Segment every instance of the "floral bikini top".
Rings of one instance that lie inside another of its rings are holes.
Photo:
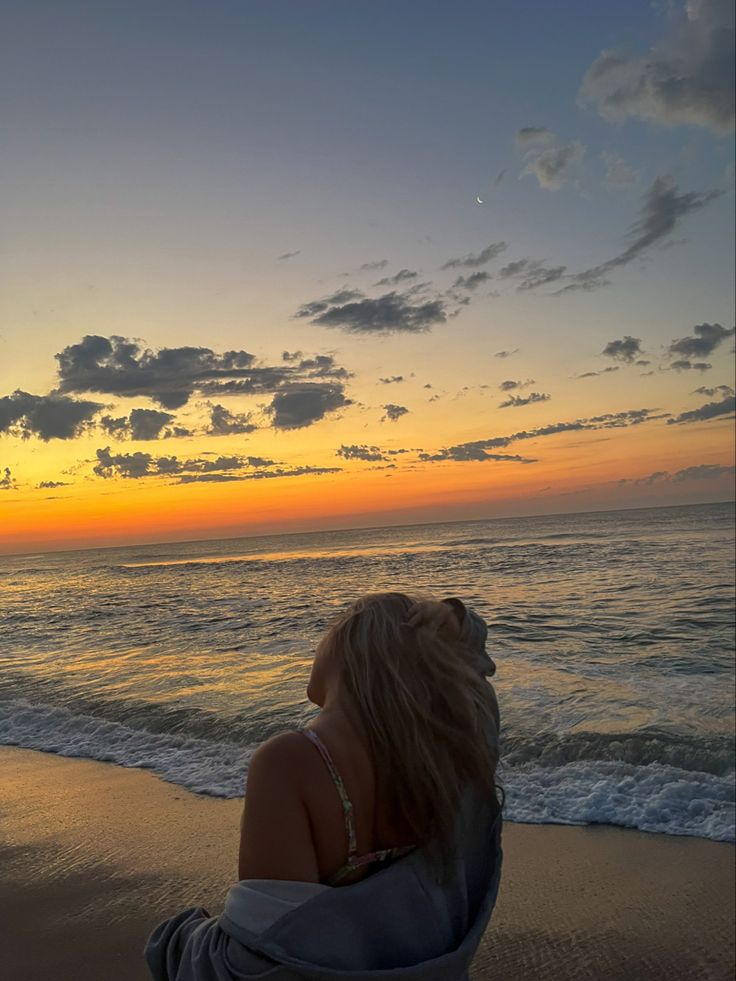
[[[357,842],[352,805],[341,777],[326,746],[314,730],[308,728],[300,731],[315,745],[323,759],[334,783],[342,803],[348,847],[348,854],[346,863],[325,881],[327,885],[334,886],[357,869],[372,864],[396,859],[411,852],[417,846],[411,845],[373,851],[362,855],[358,855]]]

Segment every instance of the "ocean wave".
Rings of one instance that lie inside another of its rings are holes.
[[[692,836],[731,842],[735,840],[734,777],[720,777],[713,774],[685,771],[678,768],[654,763],[643,766],[617,762],[581,762],[551,768],[532,765],[506,770],[498,774],[507,794],[505,814],[508,820],[527,823],[576,824],[610,824],[655,833]]]
[[[734,741],[733,737],[700,735],[691,737],[656,731],[650,732],[610,733],[581,732],[564,734],[542,733],[534,735],[506,735],[503,740],[503,759],[506,766],[519,768],[530,763],[546,768],[560,768],[572,763],[592,761],[620,763],[640,767],[658,764],[669,766],[681,771],[695,771],[721,776],[732,774],[734,762]]]
[[[589,736],[546,739],[546,752],[533,740],[506,740],[510,744],[498,777],[506,792],[506,813],[509,820],[527,823],[581,824],[602,823],[673,835],[691,835],[721,841],[734,841],[734,774],[697,771],[695,755],[685,753],[681,767],[651,760],[664,742],[658,738]],[[1,699],[0,704],[0,743],[107,762],[133,768],[148,769],[163,779],[191,791],[217,797],[234,798],[242,795],[248,763],[257,745],[157,733],[89,715],[74,714],[66,708],[33,704],[19,699]],[[579,758],[586,754],[615,754],[627,741],[638,748],[638,760]],[[714,762],[703,757],[702,762],[712,767]]]
[[[21,700],[2,700],[0,704],[0,743],[72,757],[81,757],[151,771],[161,778],[194,792],[220,797],[232,798],[242,795],[248,762],[256,746],[151,732],[88,715],[77,715],[64,708],[45,705],[34,705]]]

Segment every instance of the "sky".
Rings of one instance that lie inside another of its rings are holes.
[[[732,2],[519,2],[160,0],[145,2],[5,0],[0,9],[1,254],[0,291],[0,552],[36,551],[332,528],[731,500],[734,495],[734,39]]]

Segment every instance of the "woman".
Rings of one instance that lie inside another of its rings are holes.
[[[364,596],[337,620],[316,649],[307,695],[322,710],[306,730],[278,735],[257,749],[249,768],[239,859],[239,883],[230,890],[223,915],[213,920],[202,910],[188,911],[158,927],[145,951],[154,977],[166,981],[226,981],[253,978],[291,979],[392,978],[452,981],[463,979],[492,910],[500,876],[500,816],[494,781],[498,752],[498,710],[494,690],[485,678],[496,669],[485,651],[486,625],[459,601],[416,601],[399,592]]]

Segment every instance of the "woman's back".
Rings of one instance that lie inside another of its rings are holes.
[[[361,736],[355,724],[340,712],[322,714],[303,735],[310,737],[322,765],[321,775],[314,773],[307,799],[307,807],[314,830],[314,838],[321,880],[336,884],[347,884],[356,881],[375,869],[382,862],[398,856],[414,846],[411,829],[391,815],[388,788],[390,773],[377,775],[366,738]]]

